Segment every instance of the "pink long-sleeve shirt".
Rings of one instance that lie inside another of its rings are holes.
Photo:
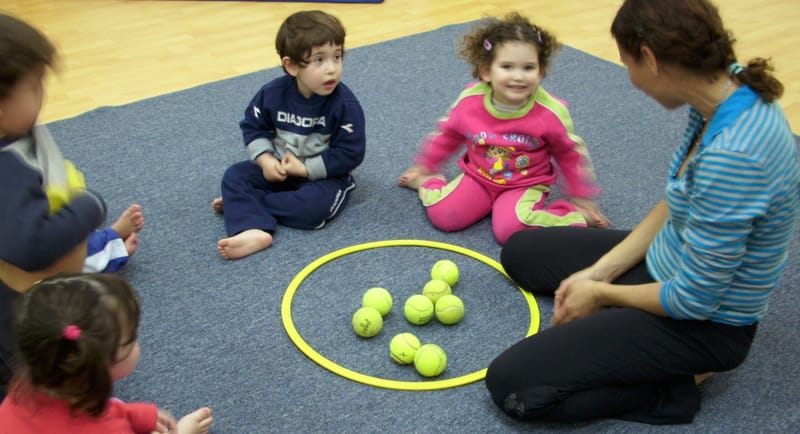
[[[594,172],[588,152],[582,139],[574,133],[572,121],[565,103],[550,94],[540,86],[532,95],[527,104],[516,112],[500,112],[491,104],[492,89],[487,83],[481,82],[469,86],[461,93],[446,117],[438,122],[436,131],[427,136],[413,161],[431,172],[437,172],[447,159],[466,145],[466,151],[457,163],[465,173],[488,185],[515,188],[537,185],[554,185],[557,180],[557,167],[563,175],[563,193],[570,197],[593,199],[601,192],[595,181]]]

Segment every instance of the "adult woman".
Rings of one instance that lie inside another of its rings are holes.
[[[690,422],[699,408],[700,395],[696,384],[712,373],[733,369],[744,361],[771,294],[781,276],[800,203],[800,166],[794,137],[776,100],[782,93],[782,85],[772,76],[769,62],[758,57],[743,67],[737,63],[731,35],[724,28],[716,7],[706,0],[625,0],[610,28],[632,83],[669,110],[688,104],[691,108],[685,139],[673,155],[665,198],[631,232],[575,228],[557,228],[518,232],[504,246],[501,260],[508,274],[521,286],[538,294],[555,295],[552,327],[512,346],[490,364],[485,381],[495,403],[515,418],[526,420],[577,420],[608,417],[658,424]]]

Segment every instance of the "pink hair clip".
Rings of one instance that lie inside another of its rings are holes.
[[[539,30],[537,30],[537,38],[540,45],[543,44],[543,40],[541,31]]]
[[[66,339],[70,341],[76,341],[80,336],[82,331],[78,326],[74,325],[67,325],[62,332],[62,336]]]
[[[483,45],[486,50],[487,51],[491,51],[493,47],[492,43],[487,38],[483,40]]]

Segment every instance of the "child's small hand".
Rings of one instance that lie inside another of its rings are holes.
[[[160,408],[159,407],[158,411],[156,431],[155,432],[159,434],[177,433],[177,424],[175,418],[167,411]]]
[[[262,170],[263,175],[266,180],[273,182],[283,181],[287,178],[287,174],[281,162],[276,157],[269,153],[263,153],[258,156],[255,162]]]
[[[281,162],[282,166],[285,171],[287,176],[292,176],[304,178],[308,178],[308,172],[306,167],[304,163],[298,159],[295,155],[289,152],[283,158]]]
[[[570,198],[571,201],[583,215],[587,222],[588,226],[600,228],[608,228],[611,223],[607,217],[601,212],[598,205],[592,200],[580,198]]]

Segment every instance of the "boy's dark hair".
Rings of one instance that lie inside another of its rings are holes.
[[[15,330],[21,366],[15,381],[20,386],[13,389],[18,400],[23,399],[33,390],[44,390],[67,402],[72,410],[97,417],[104,412],[112,395],[113,383],[110,370],[116,359],[119,347],[136,341],[140,312],[136,291],[121,277],[114,274],[80,274],[58,276],[45,279],[35,285],[21,297],[16,308]],[[67,333],[70,329],[78,335]]]
[[[40,66],[46,65],[52,67],[56,59],[56,49],[42,33],[32,26],[12,16],[0,13],[0,99],[5,99],[22,76]]]
[[[312,49],[330,43],[341,45],[344,53],[345,30],[340,21],[334,16],[318,10],[302,11],[293,14],[286,18],[279,28],[276,38],[276,49],[281,59],[287,57],[294,63],[301,67],[308,65],[307,58],[311,53]]]

